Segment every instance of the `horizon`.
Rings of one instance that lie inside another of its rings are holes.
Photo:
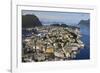
[[[45,24],[49,25],[53,23],[65,24],[72,25],[76,25],[82,20],[86,20],[90,19],[90,14],[88,13],[74,12],[62,12],[48,11],[43,11],[29,10],[22,10],[22,15],[33,15],[37,16],[43,25],[47,25]]]

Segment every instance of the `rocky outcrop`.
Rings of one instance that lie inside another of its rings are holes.
[[[42,26],[42,24],[38,18],[37,16],[33,15],[22,15],[22,28],[31,28],[37,26]]]

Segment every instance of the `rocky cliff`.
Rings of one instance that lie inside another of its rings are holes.
[[[38,18],[37,16],[33,15],[22,15],[22,28],[31,28],[37,26],[42,26],[42,24]]]

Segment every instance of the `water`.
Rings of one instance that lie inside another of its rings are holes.
[[[84,45],[85,45],[83,49],[81,49],[79,55],[78,53],[75,59],[90,59],[90,31],[89,27],[82,25],[81,27],[80,25],[80,30],[82,34],[81,40],[83,41]]]

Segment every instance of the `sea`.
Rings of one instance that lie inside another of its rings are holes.
[[[82,36],[81,39],[84,44],[85,45],[83,49],[82,48],[78,54],[77,54],[75,59],[79,60],[84,59],[82,60],[89,59],[90,59],[90,27],[83,24],[80,26],[80,31]]]

